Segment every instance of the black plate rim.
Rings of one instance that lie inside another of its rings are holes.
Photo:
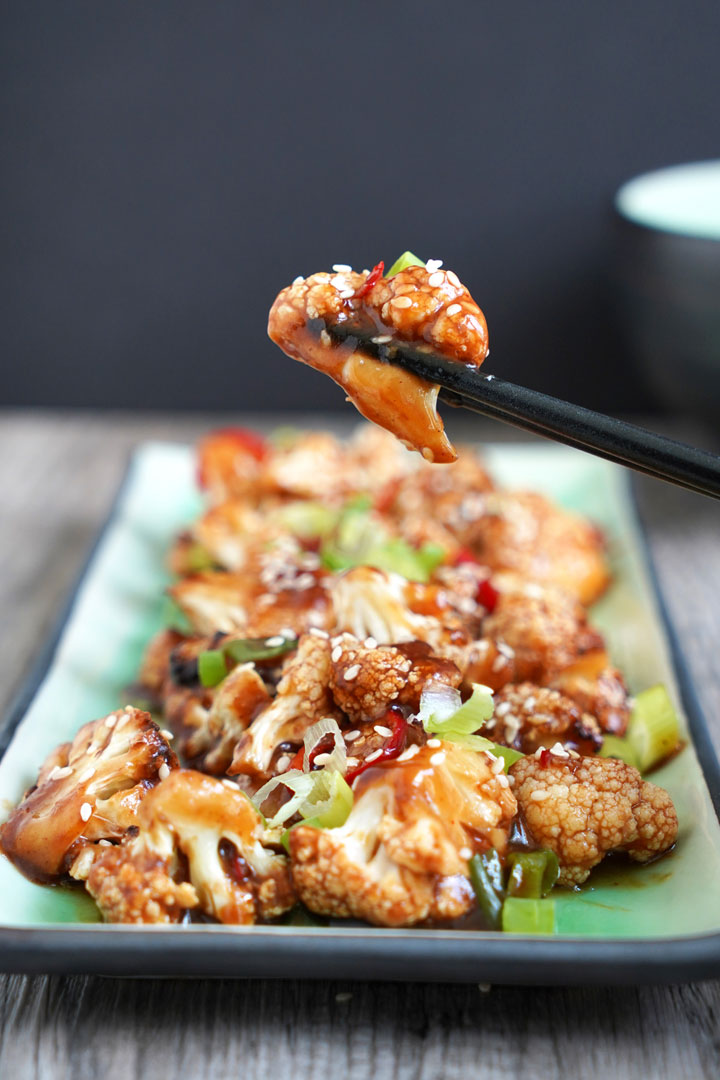
[[[134,927],[130,929],[94,924],[90,926],[0,927],[0,972],[22,974],[81,974],[146,977],[330,978],[450,982],[474,982],[522,985],[627,985],[682,982],[716,978],[720,973],[720,932],[661,939],[592,939],[580,937],[541,939],[494,934],[472,935],[462,931],[317,928],[262,926],[229,930],[222,927]],[[682,650],[660,588],[657,572],[631,483],[630,503],[654,595],[669,646],[678,687],[700,766],[716,813],[720,821],[720,766]],[[83,567],[50,634],[10,706],[0,737],[0,760],[50,668],[81,589],[94,564],[101,543],[117,519],[135,469],[135,456],[130,459],[106,519],[93,541]]]

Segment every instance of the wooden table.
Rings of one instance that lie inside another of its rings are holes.
[[[0,976],[0,1078],[14,1080],[29,1077],[104,1080],[108,1078],[255,1078],[385,1077],[448,1080],[476,1076],[538,1078],[714,1078],[720,1074],[720,982],[666,987],[561,989],[409,984],[144,980]],[[0,605],[1,709],[7,704],[81,566],[93,535],[105,514],[133,445],[145,438],[191,439],[219,418],[74,414],[0,413],[0,490],[2,498]],[[639,485],[640,502],[665,595],[688,657],[716,742],[720,741],[720,505],[644,479]],[[718,451],[711,435],[687,425],[671,433]],[[479,435],[494,439],[516,437],[498,425],[487,425]]]

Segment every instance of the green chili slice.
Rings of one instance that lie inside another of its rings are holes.
[[[200,683],[207,688],[213,687],[219,684],[227,675],[227,665],[224,652],[220,650],[207,650],[198,655],[198,675]]]
[[[236,663],[244,663],[272,659],[281,656],[297,647],[297,637],[286,638],[278,635],[267,638],[251,639],[233,639],[223,644],[222,650],[229,659]]]
[[[393,264],[385,275],[386,280],[390,278],[411,266],[425,266],[425,262],[409,251],[405,251]]]
[[[510,871],[507,887],[508,896],[526,899],[540,899],[550,892],[557,880],[559,873],[558,859],[554,852],[547,850],[539,850],[530,852],[513,852],[508,855],[507,861]]]
[[[476,855],[471,858],[469,864],[470,878],[478,906],[486,918],[492,929],[499,929],[504,895],[502,866],[497,852],[493,849],[480,855]]]

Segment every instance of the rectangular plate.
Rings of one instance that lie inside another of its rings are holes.
[[[676,981],[714,976],[720,972],[720,831],[716,808],[720,803],[720,775],[715,755],[654,585],[624,472],[608,463],[561,447],[505,445],[485,449],[491,469],[501,484],[541,491],[597,521],[607,532],[616,581],[592,613],[593,622],[608,635],[611,651],[634,691],[662,680],[681,704],[693,741],[653,777],[673,796],[682,826],[675,852],[647,868],[603,865],[581,893],[557,892],[558,935],[544,938],[449,930],[392,930],[353,925],[329,928],[188,926],[184,927],[128,927],[100,924],[94,905],[83,891],[32,885],[0,857],[0,968],[9,971],[157,975],[323,977],[548,984]],[[59,627],[9,718],[6,732],[15,734],[0,764],[0,808],[14,805],[34,779],[41,760],[58,743],[72,737],[80,725],[117,707],[123,687],[134,681],[143,648],[162,620],[165,554],[174,534],[200,510],[189,448],[153,442],[137,452],[115,506]]]

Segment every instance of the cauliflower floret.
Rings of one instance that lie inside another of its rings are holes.
[[[42,766],[36,783],[0,829],[0,848],[17,867],[34,880],[46,882],[54,881],[66,873],[82,846],[104,839],[119,839],[135,823],[142,801],[156,784],[177,767],[177,759],[148,713],[128,707],[83,726],[72,741],[57,748]]]
[[[419,641],[398,645],[377,646],[361,642],[348,633],[332,639],[332,664],[331,687],[334,700],[352,722],[377,718],[392,704],[404,705],[417,712],[422,691],[428,681],[441,682],[453,687],[458,685],[461,677],[458,669],[452,661],[435,656],[427,644]]]
[[[624,851],[633,859],[644,862],[669,849],[676,842],[678,819],[671,798],[665,790],[644,780],[636,769],[619,760],[599,758],[578,758],[545,750],[516,762],[510,769],[519,808],[531,838],[541,847],[549,848],[557,854],[560,865],[559,884],[578,885],[585,881],[593,868],[611,851]]]
[[[585,611],[575,598],[561,589],[529,583],[515,584],[500,592],[495,609],[483,623],[483,635],[509,647],[513,656],[516,681],[546,683],[588,651],[603,646],[602,637],[588,625]]]
[[[549,747],[558,742],[583,754],[594,754],[603,743],[600,728],[594,717],[582,711],[575,702],[556,691],[527,682],[508,686],[496,693],[494,699],[495,707],[493,717],[484,725],[483,732],[491,735],[495,741],[530,754],[541,746]]]
[[[305,731],[320,718],[337,714],[330,692],[330,644],[328,638],[313,634],[301,636],[296,654],[288,660],[277,688],[277,696],[257,715],[236,746],[232,763],[228,771],[232,775],[243,773],[261,780],[269,775],[273,758],[281,743],[297,744],[302,742]]]
[[[184,909],[196,906],[222,923],[245,924],[278,916],[295,903],[286,858],[263,847],[264,824],[261,816],[247,797],[229,781],[221,781],[191,770],[177,770],[159,785],[141,807],[138,817],[139,834],[121,845],[98,854],[88,875],[87,887],[108,922],[169,922],[181,919]]]
[[[556,675],[551,684],[573,700],[585,711],[595,716],[603,731],[620,736],[625,734],[631,713],[630,698],[623,676],[610,662],[605,649],[596,649],[581,657],[570,667]]]
[[[410,926],[429,918],[453,919],[471,910],[476,901],[468,879],[468,861],[473,853],[491,846],[503,852],[517,805],[508,782],[496,760],[489,755],[463,749],[452,743],[442,743],[440,748],[426,746],[405,752],[400,758],[366,772],[354,783],[355,804],[344,826],[327,831],[300,825],[289,832],[293,876],[299,897],[311,911],[331,916],[357,917],[382,926]]]
[[[453,529],[463,545],[470,547],[481,561],[493,569],[514,571],[526,579],[557,586],[572,594],[585,605],[591,604],[603,593],[610,581],[610,574],[604,552],[603,538],[598,529],[581,517],[556,506],[538,493],[492,492],[486,495],[471,494],[458,506]]]

